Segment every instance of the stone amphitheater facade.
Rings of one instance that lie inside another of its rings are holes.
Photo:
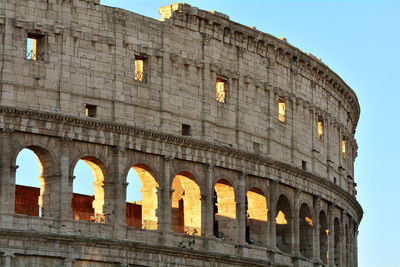
[[[287,41],[234,22],[219,12],[201,10],[186,4],[175,4],[160,8],[161,19],[157,20],[120,9],[100,5],[98,0],[0,0],[0,7],[0,240],[1,266],[98,266],[102,267],[127,266],[340,266],[357,267],[357,234],[363,211],[355,196],[354,161],[357,155],[357,146],[354,136],[360,112],[357,96],[343,80],[317,58],[290,45]],[[37,201],[30,204],[41,208],[40,216],[17,211],[16,157],[23,148],[31,149],[38,157],[42,165]],[[78,160],[85,160],[95,173],[94,196],[90,203],[91,215],[84,220],[73,203],[73,170]],[[128,224],[126,196],[128,170],[136,169],[142,184],[142,200],[138,205],[140,211],[131,216],[139,223]]]

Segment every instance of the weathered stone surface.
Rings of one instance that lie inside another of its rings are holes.
[[[156,20],[123,10],[99,5],[99,0],[46,0],[2,1],[0,5],[0,250],[2,266],[250,266],[357,266],[357,231],[363,212],[355,197],[354,162],[358,150],[354,136],[360,111],[355,93],[319,59],[292,46],[286,41],[230,21],[228,16],[218,12],[207,12],[183,3],[160,8],[162,19]],[[15,187],[16,157],[23,148],[33,149],[43,165],[41,180],[44,184],[39,197],[42,217],[15,214]],[[80,158],[89,162],[96,172],[94,214],[86,221],[77,220],[71,207],[74,166]],[[135,167],[144,183],[142,210],[142,230],[126,226],[126,177],[130,167]],[[37,39],[37,49],[29,51],[26,38]],[[287,224],[274,223],[279,212],[284,213]],[[222,83],[223,94],[217,99],[217,82]],[[279,115],[279,103],[284,103],[286,113]],[[318,127],[324,132],[318,137]]]

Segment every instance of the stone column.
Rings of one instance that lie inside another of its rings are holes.
[[[355,229],[354,238],[354,266],[358,266],[358,236],[359,232],[358,229]]]
[[[349,248],[348,252],[349,254],[349,267],[354,267],[354,240],[354,223],[352,219],[351,219],[349,223]]]
[[[158,228],[161,233],[167,233],[171,232],[171,218],[172,213],[171,211],[172,207],[171,206],[171,166],[173,158],[172,156],[163,156],[164,162],[162,177],[162,183],[160,186],[158,200],[158,208],[157,212],[158,216],[159,226]]]
[[[15,186],[15,174],[16,166],[10,166],[11,158],[11,130],[3,130],[0,134],[0,150],[1,154],[0,169],[0,213],[4,214],[7,213],[14,213]],[[2,220],[5,227],[4,222],[10,220]],[[12,177],[14,177],[14,182],[12,181]],[[11,174],[14,173],[14,176]],[[14,189],[12,188],[14,185]]]
[[[101,205],[100,203],[102,202],[102,210],[103,210],[102,214],[104,217],[104,222],[102,218],[97,218],[97,222],[110,224],[114,226],[117,221],[116,222],[116,217],[114,212],[115,204],[118,201],[114,198],[116,197],[114,193],[116,184],[112,175],[109,172],[108,177],[104,177],[104,179],[103,184],[98,185],[99,187],[103,187],[104,196],[104,200],[99,200],[99,204],[97,207]],[[97,215],[96,202],[97,202],[96,197],[96,189],[95,190],[95,199],[93,202],[93,206],[95,210],[95,216]],[[96,187],[95,182],[94,183],[93,182],[95,189]]]
[[[213,182],[212,184],[214,173],[214,166],[211,164],[206,164],[205,169],[205,174],[204,185],[202,194],[201,203],[202,219],[201,217],[202,227],[201,231],[203,237],[209,237],[213,236],[213,218],[214,214],[213,203]]]
[[[312,138],[311,142],[312,146],[311,157],[311,169],[312,173],[315,173],[315,158],[318,157],[318,153],[316,149],[315,150],[316,130],[316,123],[317,125],[316,118],[316,113],[315,108],[312,108],[311,119],[311,129],[312,133],[310,137],[311,138]]]
[[[328,265],[330,266],[334,266],[334,239],[335,235],[334,228],[334,217],[333,210],[335,209],[335,205],[330,203],[328,209],[328,228],[330,232],[329,231],[328,240]]]
[[[270,182],[269,190],[270,206],[268,215],[269,229],[268,238],[269,236],[269,248],[273,251],[277,251],[276,240],[276,211],[278,183],[278,181],[274,180]]]
[[[72,219],[73,221],[72,200],[73,195],[72,188],[74,176],[70,176],[70,161],[69,154],[71,139],[67,138],[63,138],[60,142],[60,177],[59,181],[60,187],[59,186],[60,202],[59,206],[60,208],[60,232],[72,232]]]
[[[73,267],[75,260],[70,258],[66,258],[65,260],[64,258],[64,265],[62,266],[67,267]]]
[[[114,167],[115,165],[114,174],[114,225],[113,223],[114,229],[114,238],[126,238],[126,185],[127,185],[124,171],[124,167],[125,163],[124,156],[125,148],[120,147],[116,147],[114,151]]]
[[[343,234],[342,249],[342,265],[343,267],[347,267],[347,253],[346,246],[347,238],[345,234],[345,230],[347,228],[343,227],[342,229],[344,230]]]
[[[319,196],[315,196],[314,199],[314,217],[313,219],[315,227],[314,228],[314,251],[313,258],[315,262],[321,262],[320,255],[320,229],[319,218],[319,214],[321,207],[321,199]]]
[[[61,176],[60,172],[55,174],[52,174],[38,177],[41,183],[41,187],[39,199],[39,216],[47,217],[60,218],[60,214],[63,212],[60,206],[60,198]]]
[[[341,266],[345,267],[345,263],[343,259],[344,257],[344,252],[345,246],[344,248],[344,243],[345,237],[344,239],[345,234],[344,221],[344,212],[345,211],[341,210],[340,223],[340,237],[339,235],[340,241],[339,254],[339,266]]]
[[[299,219],[300,213],[299,215],[300,207],[300,196],[302,191],[298,189],[297,188],[294,195],[294,199],[293,203],[294,203],[293,213],[292,218],[293,216],[293,223],[292,252],[293,255],[298,256],[300,255],[300,217]]]
[[[245,177],[248,175],[242,172],[238,174],[238,183],[236,192],[237,192],[236,198],[237,208],[237,221],[238,225],[237,238],[237,242],[238,244],[242,244],[246,243],[245,237],[246,229],[246,202],[245,181]]]
[[[4,267],[9,267],[13,266],[11,264],[11,258],[14,258],[15,257],[13,253],[9,252],[5,252],[3,255],[3,261]]]

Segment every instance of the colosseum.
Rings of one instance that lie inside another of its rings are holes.
[[[278,38],[232,21],[224,14],[214,11],[205,11],[186,4],[174,4],[160,8],[161,19],[157,20],[124,10],[100,5],[100,0],[0,0],[0,17],[0,265],[7,267],[59,267],[211,266],[216,267],[240,266],[303,267],[332,266],[357,267],[357,233],[364,212],[356,199],[354,168],[357,146],[354,136],[360,112],[357,97],[350,87],[319,59],[289,44],[285,38]],[[24,148],[37,154],[40,164],[39,188],[24,186],[16,183],[17,157]],[[91,167],[94,175],[93,195],[77,194],[74,189],[74,168],[81,159]],[[142,200],[133,203],[127,200],[129,170],[135,170],[140,180]]]

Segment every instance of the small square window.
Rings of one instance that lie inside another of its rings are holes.
[[[216,101],[221,103],[225,103],[226,99],[226,79],[221,78],[217,78],[216,83]]]
[[[147,59],[144,57],[136,56],[134,62],[134,71],[135,71],[134,75],[134,79],[137,81],[141,81],[141,82],[145,81],[145,77],[146,73],[145,74],[146,69]]]
[[[45,39],[43,35],[33,34],[28,34],[27,40],[26,43],[26,59],[35,61],[40,60],[44,60],[44,55]]]
[[[323,118],[320,116],[318,116],[317,127],[317,137],[319,140],[323,140],[324,130],[324,125]]]
[[[96,114],[97,106],[88,104],[86,104],[85,109],[85,115],[88,117],[96,117]]]
[[[191,134],[191,126],[186,124],[182,124],[181,133],[181,135],[186,136],[190,136]]]
[[[278,103],[278,120],[281,122],[285,122],[286,120],[286,115],[285,117],[286,111],[286,104],[285,99],[281,98],[279,98]]]

